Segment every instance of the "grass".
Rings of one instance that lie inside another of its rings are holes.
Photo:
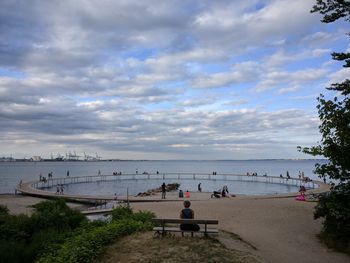
[[[170,263],[177,262],[207,262],[211,263],[218,262],[223,263],[227,262],[248,263],[262,262],[257,257],[249,253],[231,249],[228,249],[224,246],[215,238],[191,237],[170,236],[162,237],[155,237],[152,232],[145,232],[143,233],[136,233],[119,240],[107,248],[104,253],[96,262],[101,263],[124,262],[132,263],[133,262],[143,262],[147,263],[164,262]]]

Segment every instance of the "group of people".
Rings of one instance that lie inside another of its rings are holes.
[[[218,198],[223,197],[230,197],[229,191],[227,185],[224,185],[223,188],[217,191],[213,191],[213,194],[211,195],[212,199],[214,197]],[[190,194],[189,190],[187,190],[184,192],[180,189],[178,193],[179,198],[190,198]],[[167,188],[165,182],[163,182],[162,186],[161,184],[162,199],[166,199],[166,194]],[[199,183],[197,187],[198,188],[198,192],[202,192],[202,190],[201,183]]]
[[[39,173],[39,181],[42,182],[46,183],[48,179],[52,179],[53,175],[53,172],[49,172],[48,175],[48,177],[47,178],[43,176],[42,177],[42,173]]]
[[[217,190],[219,191],[213,191],[212,196],[211,194],[211,198],[216,197],[216,198],[225,197],[230,197],[229,192],[227,185],[226,185],[224,186],[222,187],[224,188]]]
[[[179,198],[184,198],[182,197],[189,198],[190,198],[190,193],[187,189],[185,193],[184,194],[183,190],[180,189],[179,192]]]
[[[56,190],[56,194],[63,194],[64,192],[64,187],[62,183],[61,185],[57,185]]]
[[[287,180],[292,178],[290,176],[289,174],[289,170],[288,172],[287,170],[286,175]],[[280,178],[284,178],[282,174],[280,174],[279,178],[280,176]]]
[[[42,182],[46,183],[49,178],[50,179],[52,179],[52,172],[49,172],[48,175],[48,179],[47,178],[40,173],[39,176],[39,181]]]

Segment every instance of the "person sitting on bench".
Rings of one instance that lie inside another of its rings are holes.
[[[189,208],[191,204],[191,202],[187,200],[185,200],[183,204],[185,208],[181,210],[180,217],[182,219],[193,219],[194,217],[194,212],[193,210]],[[199,231],[200,228],[199,225],[195,224],[180,224],[180,229],[184,231]]]

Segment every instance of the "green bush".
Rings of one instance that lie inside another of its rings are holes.
[[[117,238],[123,236],[130,234],[134,232],[149,229],[151,226],[149,222],[143,223],[144,222],[127,219],[121,219],[121,220],[113,222],[104,226],[82,231],[79,235],[75,235],[67,240],[56,253],[47,254],[37,261],[39,263],[85,263],[92,262],[103,250],[104,245],[108,244]]]
[[[0,215],[8,215],[9,211],[9,209],[4,205],[0,205]]]
[[[82,214],[69,208],[63,200],[58,199],[51,201],[44,201],[34,206],[36,210],[31,217],[24,215],[9,215],[7,207],[0,206],[0,263],[7,262],[15,263],[28,262],[58,262],[67,263],[92,262],[103,250],[104,246],[119,237],[127,235],[137,231],[151,229],[150,219],[155,216],[152,213],[143,211],[135,213],[127,206],[119,207],[112,212],[113,219],[111,223],[98,221],[88,222]]]
[[[140,221],[145,223],[146,222],[151,222],[151,219],[155,217],[155,214],[153,212],[147,211],[140,211],[138,212],[133,214],[133,219],[137,221]]]
[[[113,222],[114,221],[115,221],[123,219],[131,219],[133,215],[133,211],[132,210],[129,206],[125,205],[123,205],[113,209],[113,210],[111,214]]]
[[[45,201],[35,205],[34,206],[36,209],[31,218],[32,224],[32,230],[37,232],[43,229],[55,228],[56,229],[61,230],[65,229],[66,230],[74,229],[81,225],[85,221],[87,220],[85,216],[78,211],[69,208],[63,199],[56,199],[49,201]]]
[[[10,215],[6,206],[0,206],[0,263],[5,262],[34,262],[37,257],[43,253],[48,253],[53,250],[57,250],[67,237],[71,236],[71,231],[87,222],[86,218],[79,212],[73,210],[68,207],[63,200],[56,200],[52,201],[45,201],[34,206],[36,210],[31,217],[24,215]]]
[[[36,262],[41,263],[67,263],[92,262],[103,250],[105,245],[110,243],[119,237],[127,235],[137,231],[148,230],[152,229],[152,225],[150,219],[154,217],[154,213],[143,211],[134,213],[130,207],[126,206],[122,206],[112,210],[112,220],[110,223],[94,222],[89,223],[78,229],[75,232],[60,248],[44,255]]]
[[[30,229],[31,221],[29,217],[25,215],[12,215],[6,214],[8,215],[1,215],[0,218],[0,239],[3,240],[22,240],[27,241],[30,237]]]
[[[350,254],[350,185],[346,185],[346,187],[339,188],[330,192],[320,196],[319,201],[315,209],[314,217],[316,218],[324,217],[323,230],[321,236],[327,244],[340,250],[346,252]]]
[[[147,211],[141,211],[134,213],[132,209],[128,206],[126,205],[124,205],[113,209],[111,216],[112,214],[112,220],[115,221],[121,220],[124,219],[132,219],[136,221],[149,222],[150,222],[151,219],[155,217],[155,214],[151,212]]]
[[[35,251],[26,241],[22,240],[6,240],[0,239],[0,263],[12,263],[29,262],[33,262],[36,255]]]

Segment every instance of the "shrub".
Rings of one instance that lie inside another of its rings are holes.
[[[145,223],[146,222],[151,222],[151,219],[155,217],[155,214],[153,212],[147,211],[140,211],[138,212],[133,214],[133,219],[137,221],[140,221]]]
[[[150,219],[154,217],[154,213],[143,211],[137,213],[133,213],[132,209],[127,206],[122,206],[113,210],[112,215],[113,219],[111,223],[94,223],[84,224],[84,227],[77,229],[73,235],[58,249],[42,256],[37,262],[40,263],[69,263],[92,262],[102,252],[105,245],[110,243],[118,237],[125,236],[137,231],[150,230],[152,226]]]
[[[37,256],[43,253],[47,253],[53,250],[57,250],[67,237],[71,236],[71,230],[83,224],[86,220],[84,216],[79,212],[73,210],[68,207],[63,200],[55,200],[53,201],[47,201],[34,205],[37,209],[31,217],[24,215],[10,215],[7,208],[3,206],[0,207],[0,262],[33,262]]]
[[[132,209],[128,206],[126,205],[124,205],[113,209],[112,214],[112,220],[115,221],[116,221],[124,219],[132,219],[136,221],[149,222],[150,222],[151,219],[155,217],[154,213],[147,211],[141,211],[134,213]]]
[[[105,226],[90,229],[82,232],[78,235],[75,235],[66,241],[57,252],[45,255],[36,262],[41,263],[85,263],[92,262],[103,250],[103,246],[111,242],[116,238],[130,234],[137,231],[149,229],[150,225],[149,223],[144,223],[140,221],[124,219],[110,223]]]
[[[45,201],[35,205],[36,210],[31,217],[32,221],[32,229],[37,232],[45,229],[54,228],[58,230],[68,230],[76,228],[82,224],[82,222],[87,220],[85,216],[78,211],[69,208],[63,199],[57,199],[49,201]]]
[[[133,215],[133,211],[132,210],[129,206],[125,205],[123,205],[113,209],[113,210],[111,214],[112,216],[112,220],[115,221],[125,219],[131,219]]]
[[[8,206],[2,205],[0,205],[0,215],[8,215],[9,211],[10,210],[6,207]]]
[[[324,217],[324,227],[323,232],[321,235],[322,239],[329,245],[350,254],[350,207],[350,189],[344,191],[334,190],[324,195],[320,196],[319,201],[315,209],[314,217],[317,218]]]

